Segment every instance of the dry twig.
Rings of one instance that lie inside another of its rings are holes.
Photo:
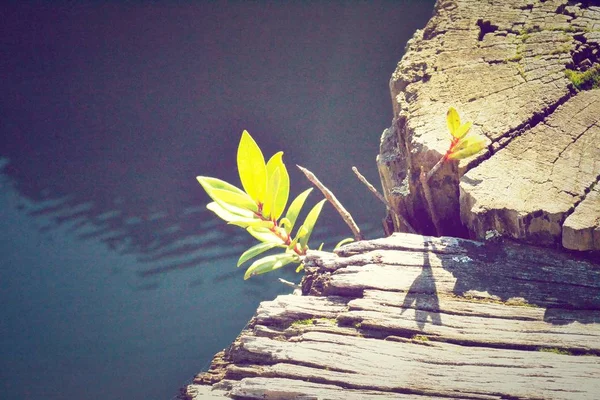
[[[404,217],[393,209],[382,194],[380,194],[377,190],[358,170],[354,165],[352,169],[360,181],[367,186],[367,187],[378,199],[384,203],[388,211],[394,214],[400,221],[409,231],[411,233],[417,233],[414,229]]]
[[[330,190],[322,184],[314,174],[305,168],[298,165],[296,166],[302,171],[309,181],[315,185],[323,194],[325,197],[333,206],[338,212],[342,218],[350,228],[354,235],[355,241],[363,240],[360,230],[354,221],[351,215],[341,204]]]

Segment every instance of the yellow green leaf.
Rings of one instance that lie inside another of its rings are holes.
[[[487,143],[487,137],[480,135],[469,135],[459,143],[447,157],[449,159],[457,160],[466,158],[477,153],[486,147]]]
[[[201,176],[197,176],[198,183],[199,182],[207,193],[212,199],[211,192],[214,189],[220,189],[230,191],[241,195],[246,194],[242,190],[232,185],[225,181],[216,178]]]
[[[450,132],[453,137],[457,137],[457,134],[460,127],[461,126],[460,119],[459,115],[455,108],[451,107],[450,107],[447,112],[447,125]]]
[[[262,242],[270,242],[280,244],[285,244],[284,240],[282,239],[271,230],[263,227],[248,227],[247,229],[248,233],[258,240]]]
[[[279,170],[279,183],[271,210],[271,217],[276,220],[282,215],[288,200],[290,183],[289,179],[289,175],[282,159],[283,152],[278,152],[271,157],[267,163],[267,176],[269,177],[274,174],[276,170]],[[268,191],[271,192],[272,190],[269,186]]]
[[[297,239],[298,240],[305,236],[309,233],[307,228],[303,225],[298,229],[295,239]]]
[[[346,238],[337,243],[335,247],[334,246],[334,251],[340,247],[348,243],[350,243],[354,241],[354,239],[352,238]]]
[[[290,250],[293,250],[296,246],[299,240],[308,233],[307,229],[303,226],[301,226],[298,231],[295,238],[292,240],[288,246],[289,251]]]
[[[291,227],[291,221],[288,220],[290,219],[285,218],[281,218],[281,220],[279,220],[278,225],[284,229],[288,235],[291,230],[290,225]]]
[[[246,130],[244,130],[238,147],[237,156],[237,163],[240,179],[243,187],[247,194],[257,203],[264,203],[264,199],[267,183],[267,177],[265,161],[262,152],[254,140]]]
[[[300,194],[293,200],[288,209],[286,213],[285,219],[289,220],[289,227],[287,224],[285,227],[287,233],[290,234],[294,226],[301,209],[307,197],[313,189],[309,188]]]
[[[255,275],[261,274],[275,270],[293,262],[299,262],[300,260],[299,256],[295,254],[291,253],[283,253],[279,254],[267,256],[255,261],[246,271],[244,278],[246,280]]]
[[[320,214],[322,208],[326,200],[325,198],[318,203],[314,206],[308,214],[302,226],[307,230],[307,234],[300,238],[299,242],[302,249],[304,249],[307,247],[307,243],[312,233],[315,224]]]
[[[295,272],[298,273],[304,269],[304,265],[302,262],[301,265],[300,263],[298,267],[297,267]]]
[[[265,243],[260,243],[251,247],[242,254],[239,259],[237,263],[237,267],[241,266],[242,264],[251,259],[266,251],[278,246],[277,243],[267,242]]]
[[[212,202],[207,204],[206,208],[212,211],[219,217],[227,222],[235,220],[241,217],[246,218],[251,218],[253,214],[252,213],[244,215],[245,214],[236,213],[224,208],[216,202]],[[242,212],[248,212],[247,210],[243,210],[239,209],[241,213]]]
[[[268,219],[272,219],[272,211],[274,203],[275,203],[280,182],[280,172],[278,168],[269,176],[267,190],[265,197],[264,205],[262,211],[262,216]]]
[[[469,121],[461,125],[460,117],[457,111],[452,107],[450,107],[447,113],[447,125],[450,132],[454,139],[462,139],[469,131],[472,125],[472,121]]]
[[[458,129],[458,130],[454,136],[454,137],[458,139],[462,139],[469,131],[472,126],[472,121],[469,121],[464,124],[461,125]]]
[[[274,222],[269,220],[255,219],[242,218],[238,218],[227,222],[228,224],[235,225],[244,228],[252,227],[253,228],[267,228],[269,229],[274,227]]]
[[[244,193],[238,193],[222,189],[211,189],[211,196],[214,200],[220,204],[224,203],[254,212],[258,211],[257,205],[248,194]]]
[[[240,201],[243,203],[246,201],[240,199],[249,196],[240,189],[226,182],[216,178],[198,176],[197,179],[209,196],[223,208],[231,213],[244,216],[245,217],[253,217],[255,208],[257,209],[255,205],[245,204],[250,208],[242,208],[232,204],[230,204],[222,200],[223,192],[229,192]],[[215,191],[217,191],[217,195],[215,195]]]

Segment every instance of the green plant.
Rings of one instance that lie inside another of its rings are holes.
[[[466,158],[475,154],[484,149],[488,141],[487,137],[483,135],[473,133],[469,134],[472,124],[471,120],[462,125],[458,112],[451,106],[447,112],[446,122],[451,136],[450,146],[446,152],[429,172],[425,173],[425,169],[421,165],[420,179],[423,192],[428,208],[430,216],[437,234],[441,235],[441,225],[435,210],[430,187],[428,182],[431,178],[439,169],[443,163],[449,160],[458,160]]]
[[[547,352],[562,355],[572,355],[572,353],[571,352],[567,350],[554,347],[552,348],[544,347],[540,347],[538,350],[541,352]]]
[[[291,326],[301,326],[314,325],[315,321],[315,320],[311,318],[312,319],[295,320],[297,321],[292,322]]]
[[[523,58],[523,57],[520,53],[516,53],[515,55],[504,60],[507,62],[517,62],[522,60]]]
[[[302,270],[302,260],[308,249],[308,241],[326,199],[320,201],[310,210],[301,226],[297,229],[294,237],[291,233],[296,224],[298,216],[312,188],[303,192],[292,201],[284,217],[282,218],[289,196],[289,176],[282,159],[283,152],[276,153],[266,163],[261,150],[248,132],[244,130],[237,151],[237,166],[243,190],[220,179],[202,176],[196,178],[213,201],[206,207],[229,224],[241,227],[260,242],[247,250],[241,255],[237,263],[238,267],[266,251],[276,248],[282,248],[283,252],[266,256],[254,261],[245,272],[244,280],[252,276],[272,271],[290,264],[300,264],[296,271]]]
[[[485,148],[488,140],[484,135],[469,133],[473,123],[471,121],[461,124],[460,116],[454,107],[450,107],[447,112],[447,124],[451,137],[450,145],[447,151],[431,170],[427,173],[427,181],[440,168],[443,162],[450,160],[458,160],[466,158],[475,154]]]
[[[596,65],[586,71],[582,72],[566,69],[565,74],[572,83],[574,87],[578,90],[585,90],[592,89],[600,87],[600,65]]]
[[[560,46],[553,50],[548,54],[552,55],[563,54],[569,53],[571,49],[571,44],[569,43],[567,43]]]

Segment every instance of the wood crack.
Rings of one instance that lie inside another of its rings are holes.
[[[574,399],[592,397],[599,392],[600,318],[597,311],[600,307],[600,264],[581,259],[573,260],[561,252],[507,242],[483,243],[445,237],[437,238],[397,233],[390,237],[354,243],[338,252],[349,256],[314,251],[307,256],[306,286],[317,282],[319,274],[341,273],[330,275],[329,285],[320,296],[283,295],[261,304],[255,317],[230,348],[216,357],[210,370],[199,375],[187,389],[187,400],[209,399],[207,393],[224,398],[278,399],[323,398],[338,400],[355,400],[467,398],[488,399],[512,398]],[[378,253],[382,263],[354,266],[347,260]],[[359,287],[361,297],[343,298],[326,294],[330,290],[356,292]],[[465,260],[448,265],[456,253]],[[503,294],[512,301],[502,301],[495,292]],[[554,307],[567,302],[572,309]],[[207,384],[213,385],[214,392],[206,392]]]

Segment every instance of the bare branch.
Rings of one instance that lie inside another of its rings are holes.
[[[330,202],[350,228],[354,235],[355,241],[363,240],[360,230],[354,221],[351,215],[341,204],[330,190],[322,184],[314,174],[305,168],[298,165],[297,166],[304,174],[310,182],[314,185],[322,192],[326,199]]]
[[[354,165],[352,169],[360,181],[367,186],[367,187],[378,199],[384,203],[388,211],[394,214],[400,221],[409,231],[411,233],[417,233],[414,229],[404,217],[393,209],[382,194],[380,194],[377,190],[358,170]]]

